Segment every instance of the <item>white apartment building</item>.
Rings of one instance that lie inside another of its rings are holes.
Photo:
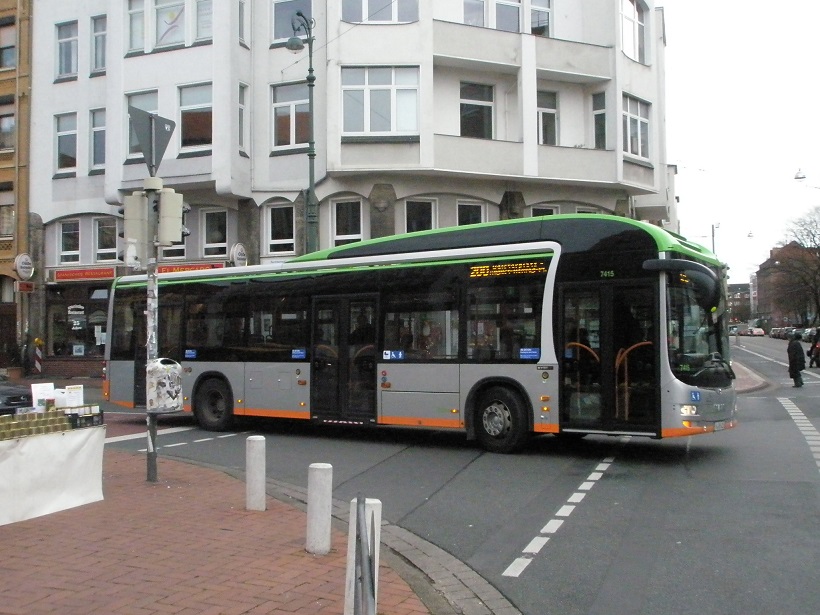
[[[409,231],[525,216],[561,213],[611,213],[649,220],[676,229],[673,176],[665,155],[664,28],[663,11],[641,0],[39,0],[33,9],[31,211],[41,217],[44,228],[38,269],[45,289],[40,298],[46,359],[66,373],[78,373],[89,362],[97,372],[105,341],[105,299],[112,277],[129,272],[120,258],[122,220],[117,207],[125,194],[141,189],[148,170],[129,124],[129,104],[177,123],[157,175],[192,207],[185,220],[191,233],[181,244],[161,249],[159,267],[231,267],[234,246],[243,244],[250,263],[279,261],[305,252],[310,110],[307,76],[310,63],[314,70],[315,193],[319,203],[319,248]],[[294,31],[297,10],[312,20],[313,45],[295,55],[284,46]]]

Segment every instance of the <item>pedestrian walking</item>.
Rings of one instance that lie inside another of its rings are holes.
[[[818,327],[811,341],[811,346],[807,353],[809,357],[809,368],[815,367],[820,367],[820,327]]]
[[[789,376],[793,379],[794,383],[793,387],[803,387],[802,372],[806,368],[805,355],[801,343],[802,336],[799,332],[795,332],[787,347],[788,365],[788,370]]]

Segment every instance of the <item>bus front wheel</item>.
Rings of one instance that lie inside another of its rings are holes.
[[[222,379],[211,378],[204,381],[198,388],[195,400],[194,411],[197,421],[202,428],[211,431],[225,431],[231,427],[233,420],[233,407],[232,398],[229,387]]]
[[[510,453],[519,450],[525,442],[528,434],[525,407],[518,394],[505,387],[494,387],[487,390],[480,396],[475,419],[475,426],[476,436],[482,447],[489,451],[499,453]]]

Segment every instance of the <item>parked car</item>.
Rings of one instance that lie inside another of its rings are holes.
[[[5,380],[0,381],[0,415],[9,414],[14,414],[16,409],[32,407],[32,395],[30,387],[11,383]]]
[[[754,327],[749,329],[749,333],[747,333],[751,336],[765,336],[765,332],[764,329],[758,327]]]

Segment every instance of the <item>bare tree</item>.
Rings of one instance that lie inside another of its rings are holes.
[[[811,318],[811,324],[816,324],[820,310],[820,207],[815,207],[806,215],[793,221],[787,232],[790,241],[777,251],[778,268],[773,283],[777,305],[788,313],[793,313],[797,321],[806,322]]]

